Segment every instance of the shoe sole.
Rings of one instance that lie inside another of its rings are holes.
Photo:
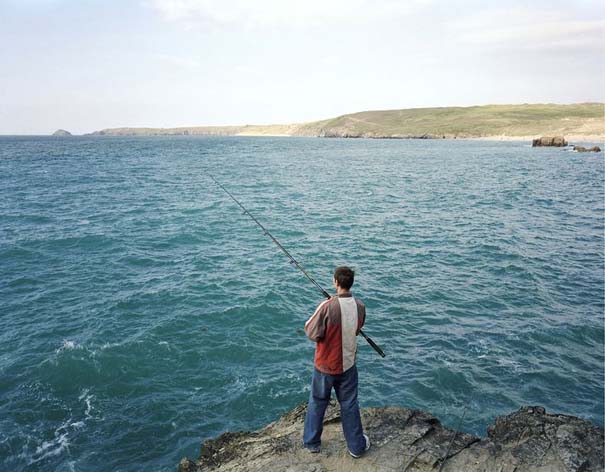
[[[363,434],[366,444],[366,445],[363,452],[361,454],[357,455],[353,453],[349,450],[348,451],[351,456],[356,459],[362,457],[362,455],[370,449],[371,444],[369,438],[366,434]]]

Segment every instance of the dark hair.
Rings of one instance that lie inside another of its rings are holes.
[[[350,289],[354,282],[355,272],[351,268],[344,266],[340,266],[335,269],[334,274],[334,278],[337,282],[340,287],[346,290]]]

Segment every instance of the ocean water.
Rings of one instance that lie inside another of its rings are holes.
[[[271,231],[324,287],[331,290],[331,272],[336,265],[350,264],[358,271],[354,292],[368,305],[366,331],[388,354],[383,360],[360,338],[358,358],[361,406],[399,405],[429,410],[453,428],[467,407],[462,429],[480,435],[494,418],[530,403],[604,424],[604,266],[605,168],[603,154],[579,154],[559,149],[533,149],[523,142],[500,142],[188,137],[132,138],[57,138],[1,137],[0,150],[0,470],[41,471],[174,470],[181,456],[198,457],[200,442],[225,431],[257,429],[308,398],[314,345],[304,337],[302,326],[322,297],[267,237],[208,177],[212,173]]]

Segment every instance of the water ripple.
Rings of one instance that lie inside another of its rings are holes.
[[[172,470],[182,455],[197,456],[200,440],[227,430],[258,428],[308,397],[313,349],[301,327],[322,297],[248,218],[208,178],[209,171],[229,187],[325,288],[331,288],[331,270],[338,264],[353,264],[358,274],[355,291],[368,305],[367,331],[388,353],[382,360],[360,339],[360,398],[363,405],[401,405],[431,410],[453,427],[465,405],[469,409],[463,429],[480,434],[494,417],[525,404],[543,404],[550,410],[578,415],[602,424],[604,389],[604,156],[579,156],[554,149],[538,153],[521,143],[170,137],[162,138],[74,138],[67,141],[42,138],[0,138],[0,289],[3,329],[0,333],[0,468],[11,470]]]

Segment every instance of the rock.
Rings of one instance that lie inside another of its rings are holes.
[[[550,146],[559,147],[563,147],[568,145],[568,144],[564,137],[560,136],[555,137],[544,137],[533,139],[532,143],[532,147]]]
[[[579,152],[601,152],[601,148],[598,146],[594,146],[590,148],[586,148],[582,146],[577,146],[577,145],[573,147],[573,150]]]
[[[70,132],[63,129],[58,129],[51,135],[54,136],[72,136],[72,134]]]
[[[549,414],[541,407],[524,407],[509,415],[498,417],[488,429],[488,436],[484,438],[444,428],[436,417],[426,412],[399,407],[368,408],[361,411],[364,428],[373,443],[370,451],[360,459],[353,459],[347,452],[341,428],[338,404],[331,403],[325,415],[321,454],[312,454],[302,448],[302,431],[307,404],[302,404],[273,423],[255,432],[226,433],[203,444],[200,457],[194,461],[184,457],[179,464],[179,472],[224,471],[288,471],[292,472],[367,471],[434,471],[465,472],[505,471],[526,472],[534,471],[563,472],[595,472],[604,470],[603,430],[584,420],[572,416]]]

